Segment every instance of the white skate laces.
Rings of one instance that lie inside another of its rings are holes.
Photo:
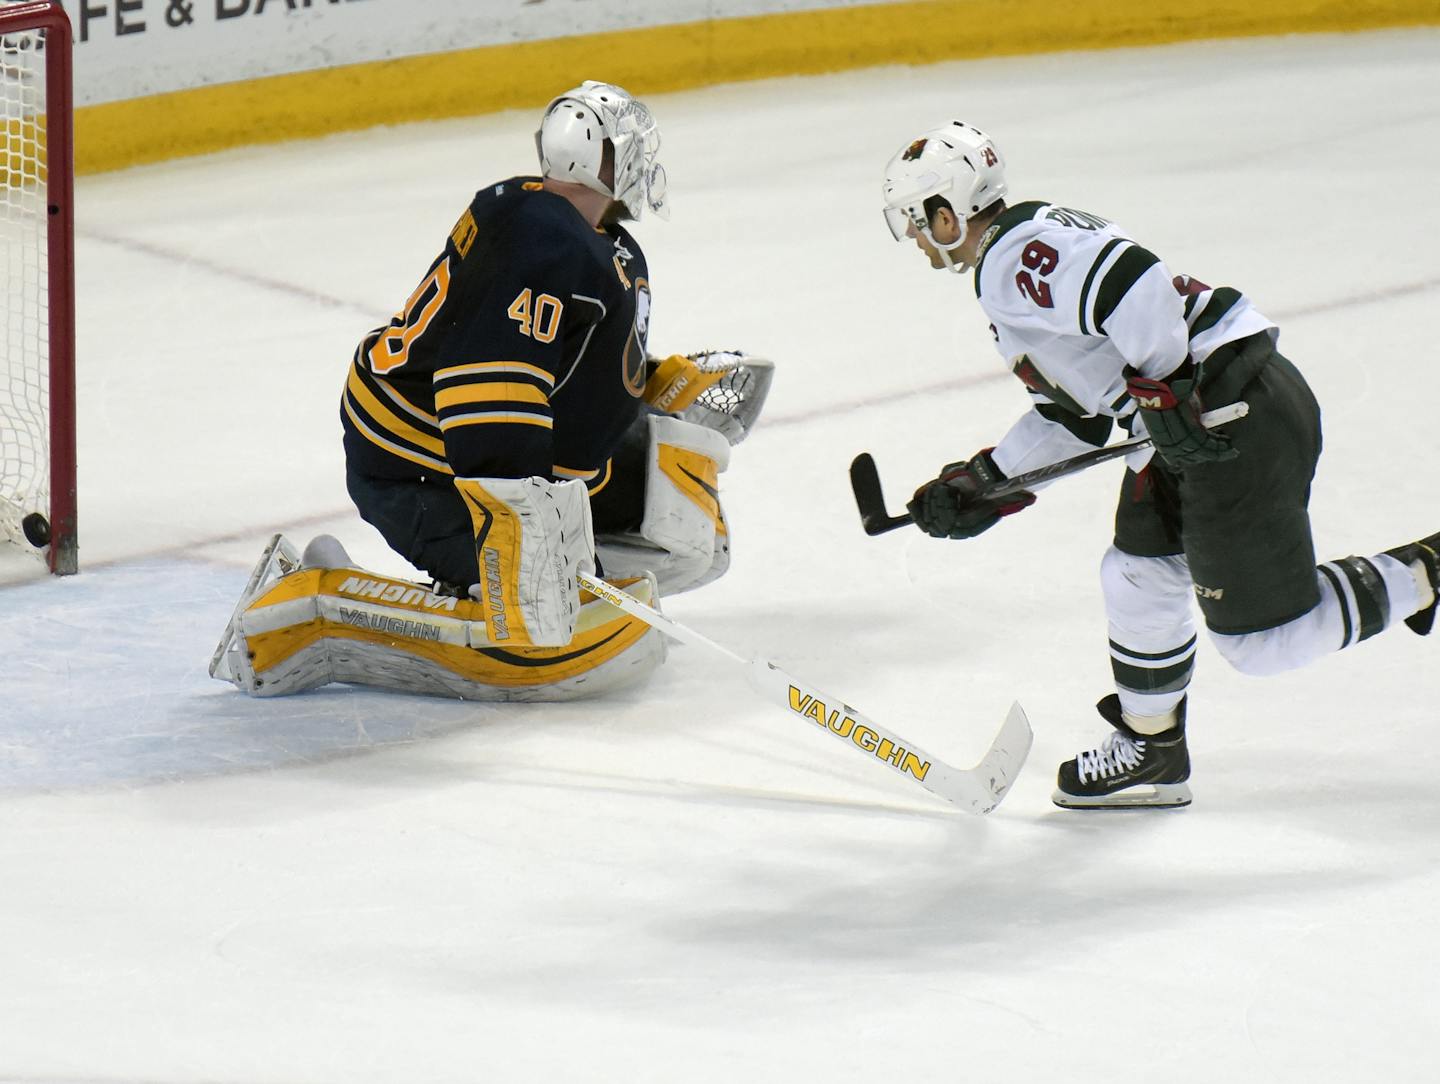
[[[1138,767],[1145,757],[1146,741],[1132,739],[1120,732],[1114,732],[1106,738],[1100,748],[1080,753],[1077,757],[1077,767],[1078,779],[1082,784],[1091,779],[1098,780],[1106,779]]]

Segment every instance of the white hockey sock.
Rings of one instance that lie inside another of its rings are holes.
[[[1425,564],[1419,558],[1408,565],[1387,554],[1381,554],[1371,559],[1385,578],[1393,600],[1401,604],[1395,608],[1404,616],[1425,609],[1435,602],[1436,593]],[[1391,578],[1386,571],[1392,567],[1406,570],[1413,577],[1417,600],[1413,609],[1405,610],[1403,599],[1403,591],[1398,591],[1390,585]]]
[[[1130,728],[1141,735],[1152,736],[1168,730],[1175,726],[1178,718],[1176,708],[1159,715],[1136,715],[1122,709],[1122,719]]]
[[[1102,562],[1101,577],[1107,612],[1111,669],[1125,721],[1140,733],[1155,733],[1173,726],[1177,706],[1184,697],[1193,673],[1197,641],[1192,610],[1193,586],[1184,556],[1149,558],[1125,554],[1112,546]]]

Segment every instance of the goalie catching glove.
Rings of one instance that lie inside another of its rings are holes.
[[[733,446],[744,440],[754,428],[763,409],[773,377],[774,362],[749,356],[739,351],[705,351],[684,355],[672,355],[663,359],[650,359],[648,376],[643,395],[646,402],[656,409],[717,431]]]
[[[986,448],[967,461],[950,464],[943,468],[939,476],[918,489],[907,507],[915,524],[932,537],[957,539],[972,538],[994,526],[1003,517],[1020,511],[1034,503],[1035,495],[1027,491],[1012,493],[996,500],[979,499],[978,495],[981,490],[1007,477],[997,466]]]

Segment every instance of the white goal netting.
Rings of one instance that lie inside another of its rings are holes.
[[[31,512],[50,517],[50,407],[49,364],[50,350],[45,47],[46,29],[8,30],[0,36],[0,131],[5,147],[0,163],[3,186],[0,190],[0,334],[4,351],[0,366],[0,536],[38,554],[22,533],[22,519]]]

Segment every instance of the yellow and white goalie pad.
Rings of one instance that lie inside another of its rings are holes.
[[[587,592],[579,597],[572,638],[563,646],[537,647],[491,641],[485,603],[435,593],[425,585],[370,573],[354,567],[310,567],[283,536],[276,535],[256,567],[210,663],[210,674],[254,696],[280,696],[339,681],[402,691],[484,701],[561,701],[590,697],[641,681],[664,661],[666,648],[662,634]],[[658,592],[651,577],[616,584],[651,607],[658,607]],[[306,554],[327,553],[327,563],[349,560],[332,538],[328,547],[307,546]]]
[[[626,578],[653,572],[663,593],[672,594],[698,587],[719,577],[729,568],[731,537],[720,500],[718,477],[729,464],[730,444],[717,430],[676,417],[650,415],[647,419],[649,435],[642,521],[637,530],[599,535],[595,546],[607,576]]]
[[[482,606],[489,642],[502,646],[561,646],[571,642],[580,608],[577,571],[593,574],[596,566],[589,499],[583,481],[554,482],[541,478],[455,478],[455,485],[471,514],[474,526],[480,579],[469,591]]]

